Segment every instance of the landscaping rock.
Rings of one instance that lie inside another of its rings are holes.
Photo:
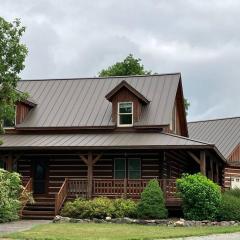
[[[223,221],[221,222],[205,220],[201,221],[195,221],[185,220],[180,218],[179,220],[163,219],[146,220],[142,219],[135,219],[126,217],[122,218],[115,218],[107,217],[104,219],[99,219],[95,218],[91,219],[78,219],[74,218],[64,217],[58,215],[54,218],[53,223],[64,223],[68,222],[75,223],[91,223],[89,222],[98,223],[106,223],[131,224],[152,225],[167,226],[182,227],[203,226],[240,226],[240,222],[232,221]]]
[[[179,220],[178,222],[177,220],[174,224],[175,227],[184,227],[185,225],[185,221]]]
[[[67,217],[63,217],[59,215],[56,215],[54,219],[53,220],[54,223],[61,223],[70,222],[71,218]]]

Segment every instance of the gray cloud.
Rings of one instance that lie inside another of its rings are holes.
[[[189,113],[189,120],[193,120],[240,115],[240,83],[239,79],[240,73],[239,63],[240,59],[240,34],[239,30],[240,14],[240,1],[236,0],[175,0],[171,1],[163,0],[124,0],[120,1],[108,0],[77,1],[49,0],[30,1],[24,0],[1,0],[0,15],[9,20],[19,17],[27,28],[24,40],[30,50],[26,63],[26,67],[22,74],[22,78],[51,78],[62,77],[95,76],[103,68],[123,58],[129,53],[141,58],[146,68],[158,73],[182,71],[185,96],[192,102]]]

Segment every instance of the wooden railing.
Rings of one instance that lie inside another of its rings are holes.
[[[59,212],[62,206],[68,195],[68,179],[66,178],[63,183],[59,191],[55,196],[55,214],[56,216]]]
[[[88,180],[86,179],[74,179],[72,178],[68,180],[68,195],[71,197],[87,197],[88,185]]]
[[[26,183],[25,187],[24,187],[22,192],[21,193],[21,198],[20,196],[21,200],[20,198],[22,204],[20,212],[20,216],[22,216],[22,214],[23,210],[26,205],[28,201],[28,197],[27,195],[32,192],[32,178],[31,178],[27,180],[25,179],[24,178],[23,184]]]
[[[100,196],[115,197],[120,197],[139,198],[141,193],[146,186],[149,180],[145,179],[135,179],[137,180],[129,179],[93,179],[92,190],[92,197]],[[88,179],[69,179],[68,188],[68,195],[72,197],[86,197],[88,189]],[[176,179],[159,179],[159,184],[163,191],[166,200],[169,199],[177,199],[176,192]]]

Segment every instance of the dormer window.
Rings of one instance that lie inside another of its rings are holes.
[[[118,126],[121,127],[129,127],[133,126],[133,102],[119,102],[118,105]]]
[[[146,107],[150,102],[147,98],[143,96],[140,92],[124,80],[121,82],[116,86],[106,95],[106,99],[112,103],[112,122],[116,124],[117,127],[132,127],[140,120],[143,106]]]

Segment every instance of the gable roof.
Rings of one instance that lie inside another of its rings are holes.
[[[148,126],[156,126],[169,125],[171,120],[174,103],[179,82],[181,77],[180,73],[173,74],[154,75],[144,76],[134,76],[99,78],[58,79],[42,80],[23,80],[18,82],[18,89],[24,92],[28,92],[31,97],[37,102],[37,106],[29,112],[27,116],[23,122],[15,127],[18,128],[46,128],[65,127],[75,128],[116,127],[112,121],[111,116],[112,112],[111,103],[105,97],[108,92],[124,80],[151,102],[143,106],[140,121],[135,125]]]
[[[190,138],[198,139],[199,140],[212,143],[216,145],[216,146],[226,159],[227,158],[228,158],[232,152],[240,142],[240,117],[235,117],[231,118],[218,119],[210,120],[193,122],[189,122],[188,125],[189,134]]]
[[[124,80],[113,89],[105,96],[107,100],[111,101],[115,94],[123,88],[125,87],[126,88],[139,99],[142,103],[147,104],[149,103],[149,100],[146,98],[139,92],[128,83]]]

